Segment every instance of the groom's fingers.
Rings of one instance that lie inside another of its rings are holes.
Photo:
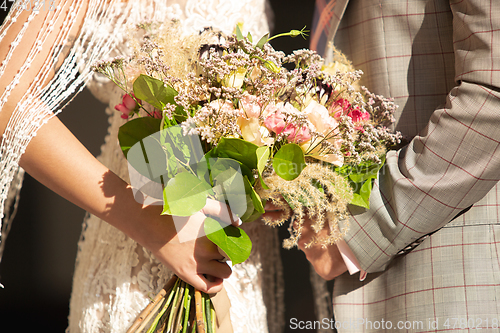
[[[272,200],[267,200],[267,201],[264,207],[265,211],[265,212],[262,216],[262,218],[265,218],[273,220],[279,220],[283,218],[284,211],[283,207],[279,207],[273,204]]]

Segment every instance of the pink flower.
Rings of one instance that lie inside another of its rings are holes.
[[[358,108],[352,110],[348,115],[352,120],[355,123],[362,121],[365,121],[370,119],[370,114],[367,112],[363,112]]]
[[[306,126],[302,126],[299,130],[296,125],[292,124],[288,124],[290,125],[287,125],[283,132],[283,133],[288,134],[287,138],[288,142],[295,143],[300,143],[308,141],[311,139],[311,135],[309,130]]]
[[[337,119],[341,117],[346,115],[350,117],[355,124],[362,121],[366,121],[370,119],[370,114],[367,112],[363,112],[358,108],[353,108],[351,103],[345,99],[338,99],[330,108],[329,112]]]
[[[341,98],[341,99],[336,100],[329,110],[330,114],[334,114],[332,115],[337,119],[344,115],[347,115],[351,107],[351,105],[349,101]]]
[[[271,131],[277,134],[281,134],[282,132],[285,128],[286,126],[285,117],[278,109],[278,111],[274,113],[267,117],[264,121],[264,126]]]
[[[121,118],[126,119],[128,118],[130,114],[134,111],[137,105],[136,101],[135,100],[134,101],[135,95],[133,99],[129,94],[125,94],[122,99],[122,103],[115,106],[115,110],[122,112]]]
[[[287,135],[288,142],[299,143],[307,141],[311,139],[311,135],[309,130],[306,125],[299,128],[296,124],[290,123],[285,122],[286,115],[281,110],[293,113],[295,112],[298,113],[299,111],[294,107],[290,104],[284,104],[280,103],[276,105],[274,103],[267,106],[263,113],[264,115],[268,115],[264,121],[264,126],[269,130],[277,134],[283,134]]]
[[[249,118],[257,118],[259,117],[261,112],[261,108],[256,97],[247,93],[245,93],[243,97],[240,99],[239,103],[240,108],[243,112],[246,117]]]

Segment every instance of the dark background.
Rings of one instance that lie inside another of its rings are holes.
[[[5,285],[5,289],[0,289],[0,321],[3,327],[16,327],[16,332],[63,332],[67,325],[68,308],[74,264],[81,225],[85,212],[41,185],[26,174],[22,192],[19,210],[9,236],[0,268],[0,282]],[[286,332],[296,332],[289,328],[290,317],[300,320],[314,320],[312,293],[309,281],[309,267],[302,252],[294,249],[281,251],[286,280],[285,286]],[[85,89],[61,114],[60,118],[94,155],[98,155],[107,129],[107,121],[103,106]],[[313,14],[314,0],[270,0],[275,16],[275,27],[273,34],[284,32],[294,29],[301,30],[305,25],[310,30]],[[308,47],[308,41],[299,37],[295,38],[284,37],[273,40],[273,46],[277,49],[289,53],[293,50]],[[280,233],[282,239],[289,234],[282,226]],[[0,6],[0,22],[6,14],[4,8]],[[305,330],[301,332],[315,332]]]

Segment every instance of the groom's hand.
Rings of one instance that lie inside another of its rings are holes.
[[[331,280],[347,271],[347,268],[336,245],[323,246],[319,244],[312,245],[306,248],[306,244],[310,243],[314,236],[319,237],[327,235],[328,231],[327,223],[325,223],[325,228],[317,234],[315,234],[311,227],[311,220],[306,217],[303,226],[301,236],[298,242],[298,246],[305,254],[307,259],[312,265],[317,273],[325,280]]]

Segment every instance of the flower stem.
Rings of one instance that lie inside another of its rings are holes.
[[[182,333],[187,333],[188,324],[189,322],[191,299],[192,300],[190,285],[187,285],[187,291],[185,292],[184,305],[184,321],[183,326]]]
[[[201,292],[199,290],[195,289],[195,295],[196,315],[196,321],[197,333],[206,333],[204,320],[203,315],[203,304]]]
[[[211,301],[209,297],[204,297],[205,303],[205,315],[207,326],[207,333],[214,333],[212,329],[212,321],[211,314],[212,316],[211,309]]]
[[[127,331],[127,333],[139,332],[152,317],[156,311],[153,311],[154,308],[159,308],[165,296],[172,288],[178,278],[174,275],[165,285],[155,297],[152,301],[140,314],[136,320],[133,324]],[[144,325],[139,329],[142,323]]]

